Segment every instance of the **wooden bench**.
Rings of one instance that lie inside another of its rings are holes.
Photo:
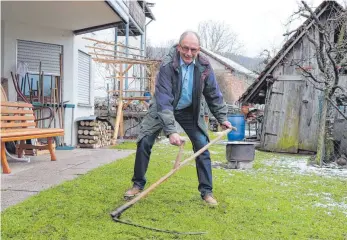
[[[27,103],[23,102],[17,102],[1,101],[1,137],[0,135],[1,143],[1,162],[3,170],[3,173],[11,173],[11,169],[9,167],[6,156],[5,146],[5,142],[16,141],[20,141],[18,149],[18,157],[21,158],[23,154],[24,149],[48,149],[50,153],[52,162],[56,160],[56,157],[53,148],[53,137],[58,136],[64,136],[64,130],[55,128],[37,128],[37,124],[35,120],[35,117],[32,104]],[[32,139],[41,139],[43,138],[47,138],[47,145],[41,146],[37,146],[29,144],[26,144],[25,140]]]

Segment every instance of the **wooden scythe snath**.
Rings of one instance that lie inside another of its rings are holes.
[[[114,221],[121,223],[143,228],[155,231],[175,234],[196,235],[205,234],[208,232],[181,232],[156,228],[145,226],[128,221],[124,221],[120,219],[121,214],[147,195],[162,183],[184,166],[192,160],[193,160],[201,154],[206,150],[212,145],[218,141],[232,130],[237,130],[233,127],[232,129],[228,129],[219,134],[219,136],[210,142],[198,151],[188,158],[181,162],[180,161],[183,151],[184,144],[181,145],[174,165],[173,169],[154,183],[153,184],[130,201],[119,207],[114,211],[110,213],[110,214]]]

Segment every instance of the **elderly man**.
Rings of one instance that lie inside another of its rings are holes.
[[[175,120],[179,123],[187,134],[192,143],[194,152],[196,152],[209,142],[206,123],[204,121],[204,98],[211,112],[222,126],[224,129],[231,128],[231,124],[227,120],[227,109],[218,85],[212,68],[208,60],[199,54],[200,48],[200,40],[198,34],[192,31],[187,31],[182,34],[178,44],[172,47],[168,55],[164,57],[157,76],[155,93],[150,105],[148,113],[141,123],[141,127],[137,142],[137,149],[134,170],[134,174],[132,178],[133,186],[125,193],[124,198],[129,199],[137,195],[143,190],[146,183],[145,175],[147,170],[148,165],[152,148],[156,138],[162,130],[169,139],[171,144],[180,146],[183,140],[177,132],[175,125]],[[212,193],[212,172],[210,154],[208,149],[196,158],[196,165],[199,184],[198,189],[203,200],[210,205],[217,205],[217,202]]]

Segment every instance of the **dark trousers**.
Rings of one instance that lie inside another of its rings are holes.
[[[148,135],[144,137],[138,142],[134,170],[134,174],[132,180],[135,186],[139,187],[141,189],[145,188],[146,180],[145,175],[147,170],[150,158],[152,148],[154,144],[156,138],[161,130],[160,130],[152,135]],[[187,134],[190,139],[192,143],[194,152],[196,152],[206,145],[208,142],[208,140],[204,133],[200,129],[196,121],[193,121],[192,108],[188,106],[188,108],[180,110],[176,110],[174,113],[176,121],[180,124]],[[206,150],[200,155],[196,159],[196,166],[198,179],[199,183],[198,188],[203,198],[207,194],[212,194],[212,174],[210,154],[208,150]]]

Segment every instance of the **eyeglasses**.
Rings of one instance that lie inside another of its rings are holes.
[[[188,48],[190,47],[180,45],[180,46],[184,53],[185,51],[185,53],[189,52],[189,49],[193,55],[194,54],[198,52],[199,50],[200,49],[192,48]]]

